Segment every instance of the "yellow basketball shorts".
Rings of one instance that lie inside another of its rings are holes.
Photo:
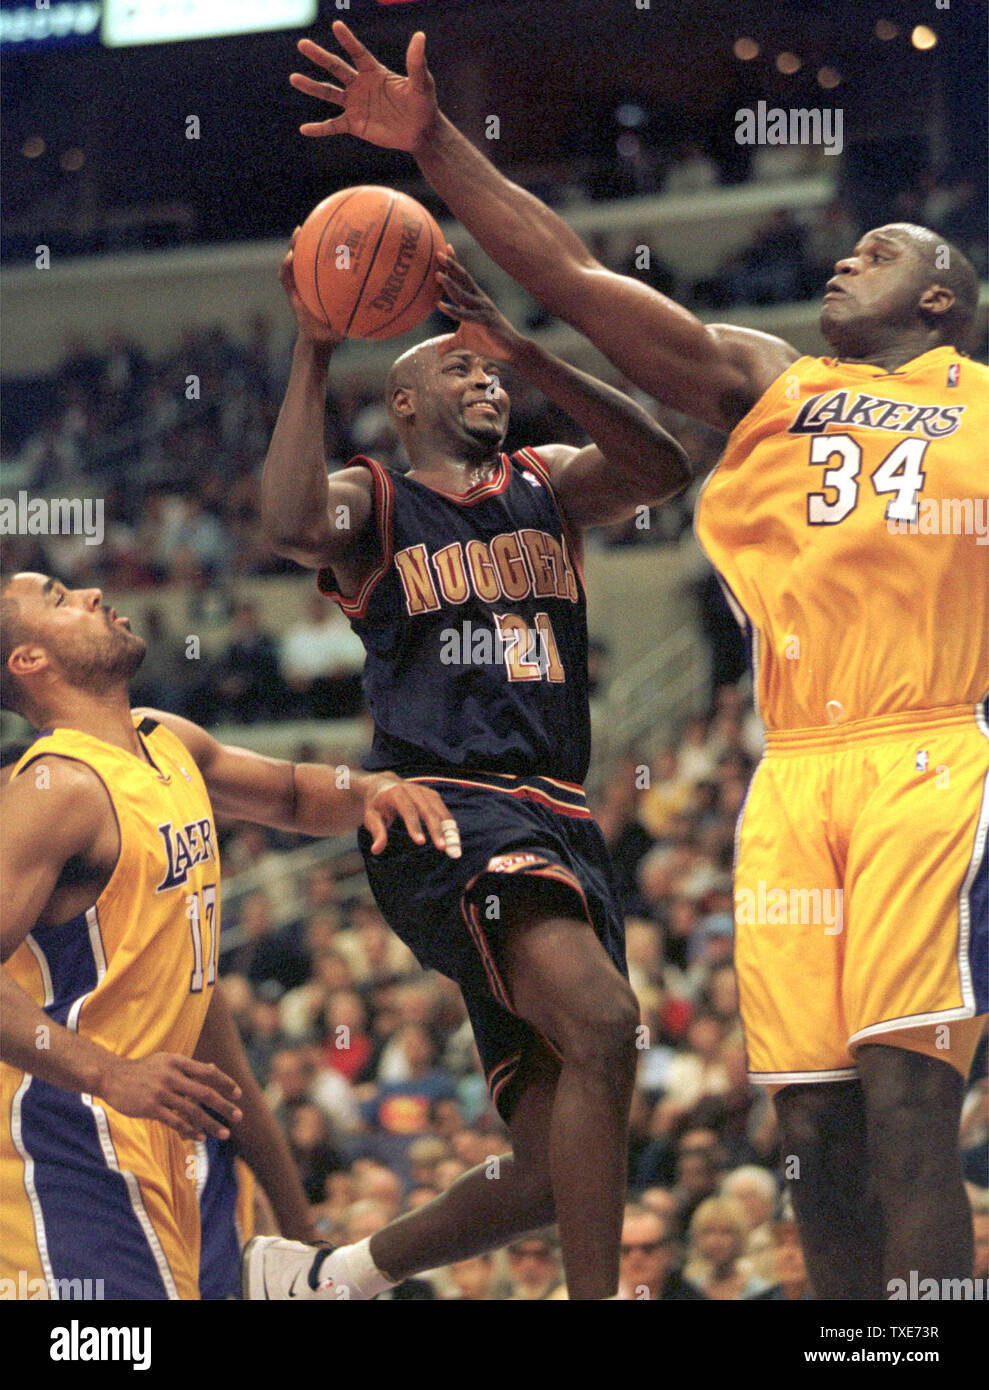
[[[200,1230],[195,1178],[185,1143],[162,1123],[126,1118],[96,1100],[64,1091],[5,1066],[0,1069],[3,1114],[0,1123],[0,1299],[133,1300],[198,1299]]]
[[[989,728],[984,707],[965,706],[857,721],[839,729],[770,733],[737,827],[734,898],[740,1006],[751,1078],[769,1086],[856,1078],[855,1050],[862,1043],[882,1042],[940,1057],[967,1077],[989,1007],[987,1000],[987,824],[989,820]]]

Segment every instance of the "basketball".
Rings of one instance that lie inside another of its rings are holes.
[[[388,339],[414,328],[427,316],[440,298],[441,288],[434,275],[438,268],[437,254],[445,249],[445,239],[436,221],[415,199],[394,190],[377,186],[360,186],[340,190],[317,205],[304,222],[296,239],[293,259],[295,284],[308,310],[345,338]]]

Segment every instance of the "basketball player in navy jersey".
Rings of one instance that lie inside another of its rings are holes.
[[[422,962],[456,980],[463,992],[491,1093],[512,1134],[514,1157],[501,1161],[497,1182],[480,1166],[431,1203],[359,1243],[329,1254],[274,1238],[258,1238],[245,1252],[245,1294],[252,1298],[314,1296],[368,1298],[422,1270],[461,1260],[557,1220],[571,1299],[594,1300],[616,1296],[625,1181],[628,1113],[635,1069],[638,1006],[626,978],[623,923],[615,901],[609,858],[581,790],[589,759],[585,598],[580,569],[582,527],[620,521],[681,491],[689,476],[682,451],[630,398],[563,363],[517,333],[447,251],[440,277],[458,333],[421,344],[400,357],[389,372],[386,403],[413,468],[401,476],[364,457],[328,478],[323,448],[326,377],[335,339],[303,306],[295,290],[290,249],[281,274],[300,327],[291,376],[262,477],[262,521],[278,551],[317,571],[320,590],[339,603],[367,648],[365,687],[376,729],[368,769],[393,769],[439,790],[460,827],[464,855],[451,873],[439,854],[413,857],[411,843],[397,836],[376,862],[361,835],[370,882],[386,919]],[[510,403],[498,377],[506,362],[577,421],[595,442],[582,450],[558,444],[502,454]]]

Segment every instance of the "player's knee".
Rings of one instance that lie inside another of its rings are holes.
[[[786,1153],[806,1159],[834,1147],[836,1136],[846,1130],[854,1129],[860,1098],[850,1094],[850,1087],[814,1086],[790,1086],[779,1093],[775,1101],[781,1141]]]
[[[801,1155],[813,1150],[820,1145],[824,1137],[824,1127],[822,1120],[816,1109],[796,1106],[779,1115],[779,1124],[781,1141],[790,1153]]]
[[[639,1007],[635,995],[624,980],[618,978],[581,999],[574,1001],[574,1008],[560,1033],[560,1044],[566,1061],[589,1070],[606,1070],[610,1073],[621,1075],[634,1070],[637,1057],[636,1045],[639,1020]]]
[[[924,1099],[904,1094],[890,1097],[882,1097],[870,1104],[868,1114],[868,1139],[873,1171],[880,1190],[887,1193],[905,1189],[916,1189],[918,1185],[939,1184],[958,1172],[957,1145],[947,1141],[944,1128]]]
[[[957,1137],[963,1087],[957,1073],[925,1055],[892,1048],[867,1050],[863,1066],[869,1151],[878,1182],[886,1189],[941,1181],[958,1170]]]

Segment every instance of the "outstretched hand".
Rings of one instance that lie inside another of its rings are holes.
[[[420,30],[411,38],[406,57],[407,77],[393,72],[377,61],[341,20],[332,24],[334,36],[351,58],[352,64],[307,39],[299,40],[298,50],[314,64],[331,74],[336,82],[319,81],[300,73],[291,73],[290,82],[298,91],[343,108],[343,114],[320,122],[309,122],[299,127],[302,134],[315,137],[348,133],[378,146],[414,152],[438,117],[434,82],[425,60],[425,35]]]
[[[494,303],[456,259],[452,246],[447,245],[446,252],[439,254],[438,259],[442,269],[436,274],[446,296],[437,306],[444,314],[459,321],[459,327],[449,343],[444,346],[444,352],[455,346],[467,348],[479,356],[506,362],[514,361],[522,337],[500,312]]]
[[[385,848],[389,828],[396,817],[400,817],[414,843],[425,845],[428,836],[435,847],[452,858],[461,858],[461,846],[456,822],[437,793],[424,785],[400,779],[395,774],[386,772],[369,776],[364,794],[365,806],[365,826],[372,836],[371,852],[377,856]]]

